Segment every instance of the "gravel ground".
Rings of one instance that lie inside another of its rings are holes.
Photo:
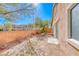
[[[31,38],[28,38],[28,40],[25,40],[21,43],[13,47],[11,47],[11,48],[0,53],[1,56],[42,56],[55,55],[60,55],[60,51],[58,45],[50,44],[46,41],[49,41],[47,40],[48,36],[35,36]],[[53,50],[53,51],[52,52],[52,50]]]
[[[34,38],[29,38],[29,40],[25,40],[21,43],[15,46],[10,48],[11,49],[6,50],[1,53],[0,54],[1,56],[5,56],[3,55],[8,56],[30,56],[33,55],[31,56],[36,55],[45,55],[45,51],[44,53],[45,50],[41,49],[42,48],[45,42],[42,40],[40,39],[39,41],[37,37],[32,37]],[[41,47],[40,46],[40,44],[43,44]],[[39,48],[36,47],[38,47],[39,45]],[[43,51],[42,52],[42,50],[43,50]]]

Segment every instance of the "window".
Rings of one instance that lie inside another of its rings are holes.
[[[79,49],[79,4],[77,4],[70,10],[70,16],[69,16],[70,17],[70,20],[69,20],[69,36],[70,36],[70,39],[69,40],[67,40],[70,44],[73,45],[75,48]],[[70,17],[71,16],[71,17]]]
[[[79,4],[75,6],[71,11],[71,18],[70,25],[71,23],[70,30],[70,37],[79,41]]]

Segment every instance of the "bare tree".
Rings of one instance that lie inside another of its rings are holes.
[[[21,17],[21,16],[28,17],[32,17],[33,16],[35,11],[34,12],[35,8],[33,5],[33,4],[28,3],[30,4],[24,3],[7,3],[5,4],[0,4],[0,16],[4,17],[5,18],[10,21],[14,21],[22,18]]]

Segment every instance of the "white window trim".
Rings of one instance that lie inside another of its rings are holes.
[[[75,39],[71,38],[68,38],[71,36],[69,35],[68,35],[68,36],[67,42],[77,49],[79,49],[79,41]],[[69,23],[68,28],[68,34],[69,34],[70,34],[70,23],[69,25],[70,21],[70,12],[72,8],[76,5],[78,4],[73,4],[69,7],[68,8],[68,25]]]
[[[75,39],[68,39],[67,42],[76,48],[79,49],[79,41],[78,41]]]

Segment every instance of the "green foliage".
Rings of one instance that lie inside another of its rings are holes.
[[[42,20],[41,18],[37,17],[35,19],[35,26],[41,28],[47,26],[48,26],[48,21],[46,20]]]
[[[15,6],[19,4],[15,3],[4,3],[6,4],[2,3],[4,4],[0,4],[0,13],[5,13],[9,12],[7,8],[6,10],[6,6]]]
[[[5,28],[9,31],[12,31],[13,27],[12,28],[12,23],[8,21],[4,24]]]
[[[0,9],[0,13],[4,13],[8,11],[4,9]]]
[[[35,19],[35,27],[39,27],[39,29],[42,25],[42,21],[41,18],[37,17]]]
[[[47,31],[46,28],[47,28],[45,24],[43,27],[42,25],[41,32],[41,33],[45,33],[46,35]]]
[[[35,19],[35,26],[40,28],[41,32],[41,33],[45,33],[46,34],[47,33],[46,29],[48,26],[48,20],[42,20],[41,18],[37,17]]]
[[[48,27],[48,20],[44,20],[43,23],[43,27]]]
[[[8,3],[7,5],[15,6],[19,4],[17,3]]]
[[[3,31],[3,27],[4,26],[0,25],[0,31]]]

